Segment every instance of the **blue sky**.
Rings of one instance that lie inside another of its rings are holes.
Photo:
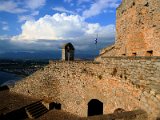
[[[97,55],[98,51],[102,48],[114,42],[115,33],[115,29],[116,9],[122,1],[120,0],[1,0],[0,3],[0,48],[1,46],[0,53],[1,57],[5,54],[12,53],[25,52],[31,54],[42,51],[60,51],[62,44],[68,42],[72,42],[78,52],[85,53],[92,55]],[[94,43],[94,39],[98,33],[98,43],[96,47]]]

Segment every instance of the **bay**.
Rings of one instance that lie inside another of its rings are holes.
[[[0,71],[0,86],[2,86],[8,84],[13,84],[17,81],[22,79],[23,78],[19,76],[14,74]]]

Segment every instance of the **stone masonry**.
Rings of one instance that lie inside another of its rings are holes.
[[[149,119],[155,119],[159,116],[160,112],[160,89],[159,85],[160,71],[160,57],[153,60],[141,58],[137,59],[125,58],[101,58],[104,60],[100,63],[96,62],[86,61],[76,61],[70,62],[50,61],[50,64],[43,69],[37,72],[23,80],[18,82],[13,89],[11,87],[11,91],[28,96],[35,97],[40,99],[44,99],[61,103],[63,111],[64,110],[80,116],[87,116],[88,102],[92,99],[97,99],[103,102],[103,114],[113,113],[117,108],[121,108],[127,111],[141,109],[147,112],[149,116]]]
[[[108,114],[112,113],[116,110],[132,111],[140,109],[148,113],[148,120],[158,120],[160,117],[160,57],[155,57],[160,55],[160,32],[160,0],[123,0],[122,4],[117,8],[117,23],[116,31],[117,31],[115,44],[106,48],[102,49],[99,56],[95,58],[95,61],[50,61],[49,65],[38,71],[21,81],[17,82],[13,88],[10,88],[10,91],[16,93],[21,94],[39,99],[61,103],[62,109],[76,115],[82,116],[87,116],[88,111],[89,107],[88,103],[93,100],[96,100],[103,104],[103,114]]]
[[[123,0],[121,4],[117,9],[116,18],[117,16],[116,23],[116,37],[115,48],[111,50],[113,54],[111,55],[114,56],[160,56],[160,6],[160,0]],[[110,56],[110,51],[105,51],[107,52],[103,52],[103,56]]]
[[[67,60],[65,61],[70,60],[68,61],[73,60],[74,60],[74,50],[75,50],[74,46],[70,43],[65,43],[67,44],[63,45],[62,50],[62,60]]]

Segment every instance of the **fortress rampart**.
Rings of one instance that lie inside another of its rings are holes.
[[[160,1],[158,0],[123,0],[121,4],[117,9],[116,18],[116,29],[115,48],[113,49],[105,52],[107,56],[156,56],[160,56],[160,29]],[[110,55],[110,53],[114,54]]]
[[[117,108],[121,108],[127,111],[141,109],[146,111],[151,119],[155,119],[160,113],[160,90],[159,85],[160,62],[160,58],[139,58],[135,59],[130,57],[126,58],[122,57],[108,57],[102,58],[101,63],[97,62],[85,61],[78,61],[66,62],[50,61],[50,64],[43,69],[38,71],[32,75],[21,81],[16,84],[14,88],[11,89],[12,92],[17,92],[17,93],[41,99],[44,99],[61,103],[62,109],[77,115],[83,116],[87,116],[88,106],[89,101],[93,99],[97,99],[103,103],[103,114],[113,113]]]
[[[95,61],[100,62],[104,64],[108,67],[114,69],[116,69],[116,75],[120,76],[123,80],[125,77],[126,81],[128,79],[133,81],[134,82],[143,82],[143,85],[150,85],[155,83],[156,84],[160,82],[159,80],[160,76],[159,71],[160,73],[160,57],[139,57],[141,56],[134,57],[130,56],[126,57],[125,56],[120,57],[110,56],[106,56],[102,57],[97,57],[95,60]]]
[[[160,116],[160,57],[155,57],[160,55],[160,7],[160,0],[123,0],[122,4],[117,8],[116,35],[116,41],[114,45],[102,49],[99,56],[95,58],[95,61],[51,61],[47,66],[21,81],[17,82],[15,86],[9,91],[14,92],[39,99],[43,99],[56,102],[61,103],[63,111],[64,110],[80,116],[87,116],[94,105],[98,104],[103,114],[108,114],[118,110],[133,111],[139,109],[141,109],[147,112],[149,120],[158,120]],[[69,50],[61,53],[68,56],[66,60],[74,60],[69,58],[72,51]],[[91,102],[93,106],[90,106]]]

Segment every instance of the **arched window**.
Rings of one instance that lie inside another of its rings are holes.
[[[62,60],[67,60],[65,61],[69,60],[67,61],[74,60],[74,52],[75,48],[74,47],[71,43],[66,43],[68,44],[63,45],[62,50]]]

